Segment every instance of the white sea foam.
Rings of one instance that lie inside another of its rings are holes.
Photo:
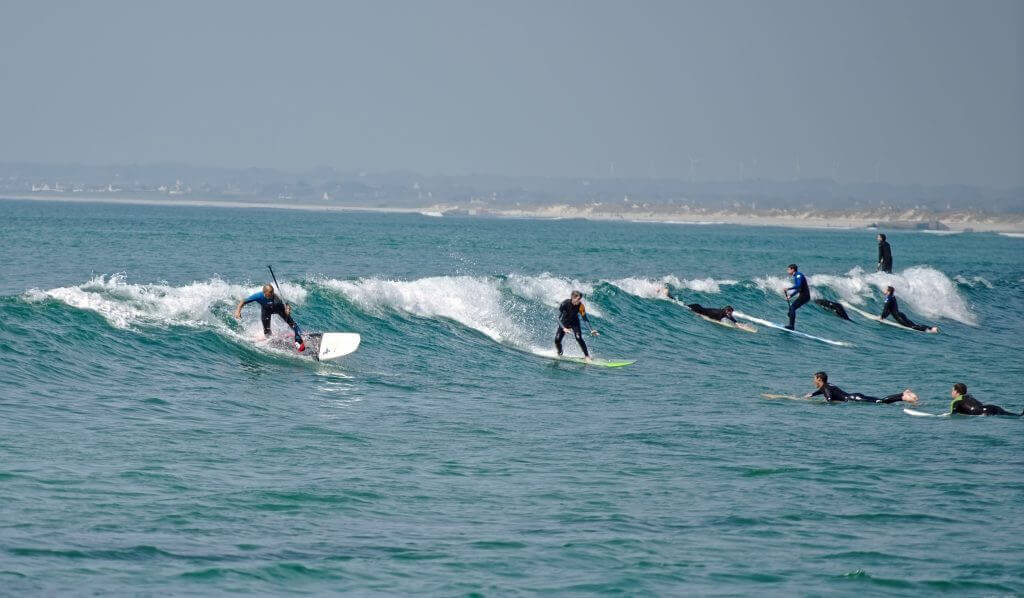
[[[697,279],[681,279],[671,274],[658,279],[646,279],[632,277],[606,281],[630,294],[648,299],[663,298],[662,289],[668,285],[677,289],[685,289],[705,293],[719,293],[722,285],[730,285],[737,284],[737,280],[716,280],[711,278]]]
[[[496,278],[461,276],[439,276],[407,281],[366,278],[353,281],[329,279],[321,282],[325,286],[338,291],[363,308],[372,311],[397,310],[420,317],[449,319],[482,333],[496,341],[523,347],[528,346],[528,339],[522,326],[516,323],[515,313],[518,309],[514,302],[504,298]]]
[[[1011,238],[1024,238],[1024,233],[1002,232],[999,233],[999,235]]]
[[[244,333],[240,334],[231,329],[212,312],[215,306],[231,309],[241,299],[259,290],[258,286],[230,284],[220,279],[193,282],[179,287],[163,284],[129,284],[124,273],[109,276],[98,276],[81,285],[42,290],[32,289],[24,295],[29,301],[57,300],[76,308],[93,311],[103,316],[113,327],[126,328],[138,325],[162,326],[179,325],[198,327],[214,327],[225,333],[250,340],[263,334],[257,310],[247,310],[243,320]],[[300,306],[308,295],[303,287],[285,282],[281,288],[289,302]]]
[[[548,273],[544,273],[538,276],[532,276],[517,274],[512,274],[507,277],[506,283],[510,291],[517,296],[543,303],[550,306],[556,306],[569,297],[572,290],[578,290],[586,295],[593,293],[594,285],[573,279],[558,278]],[[587,303],[587,310],[596,315],[601,315],[601,311]]]
[[[958,283],[971,287],[982,286],[989,289],[995,288],[986,278],[979,276],[975,276],[969,279],[962,275],[958,275],[953,279]]]
[[[859,267],[851,270],[845,275],[814,274],[807,277],[814,299],[819,295],[816,288],[829,288],[842,299],[857,305],[863,304],[871,296],[880,301],[882,297],[881,291],[887,286],[893,286],[902,306],[924,317],[934,318],[941,317],[972,325],[977,324],[977,318],[964,299],[958,292],[954,281],[938,270],[927,266],[914,266],[901,272],[890,274],[879,272],[867,273]],[[791,279],[771,276],[755,279],[755,284],[767,293],[779,293],[781,289],[791,287]]]

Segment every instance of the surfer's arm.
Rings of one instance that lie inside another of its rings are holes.
[[[893,312],[891,302],[887,301],[884,305],[883,311],[880,316],[880,319],[886,319],[889,315],[893,315],[895,319],[895,316]]]
[[[246,298],[240,301],[236,307],[235,314],[236,319],[239,319],[241,316],[241,311],[244,306],[249,303],[258,301],[262,296],[262,291],[253,294]]]

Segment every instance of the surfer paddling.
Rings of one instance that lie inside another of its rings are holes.
[[[929,333],[939,333],[939,327],[917,324],[907,318],[899,309],[895,294],[894,286],[887,286],[884,291],[885,299],[883,310],[879,319],[885,319],[891,315],[894,321],[903,326],[912,329]]]
[[[275,314],[282,318],[295,333],[294,340],[297,351],[302,352],[305,348],[300,327],[291,317],[291,307],[276,296],[272,285],[266,283],[260,291],[239,302],[234,313],[236,319],[241,319],[241,310],[246,304],[254,302],[261,304],[261,320],[265,337],[271,334],[271,316]]]
[[[590,362],[591,358],[586,344],[582,336],[580,318],[587,322],[589,327],[589,322],[582,299],[583,295],[580,291],[572,290],[570,298],[561,303],[559,307],[559,324],[554,341],[558,356],[563,354],[562,341],[566,333],[573,334],[583,353],[585,361]],[[596,336],[599,332],[590,328],[590,334]]]
[[[815,299],[814,302],[823,308],[834,313],[839,317],[845,320],[850,320],[850,319],[843,305],[838,302],[825,299]]]
[[[828,376],[826,372],[820,371],[814,374],[814,384],[817,390],[811,393],[806,394],[804,398],[810,398],[816,396],[823,396],[827,402],[849,402],[888,403],[893,403],[902,401],[913,404],[918,402],[918,396],[909,389],[907,389],[900,393],[889,395],[883,398],[868,396],[861,393],[847,393],[838,387],[828,383]]]
[[[962,383],[955,383],[951,390],[952,401],[950,405],[950,414],[973,415],[991,415],[1018,416],[1018,414],[1010,412],[997,405],[983,404],[968,393],[966,385]],[[1024,411],[1019,415],[1024,417]]]
[[[788,312],[789,322],[785,328],[791,331],[795,329],[796,310],[800,308],[810,300],[810,293],[806,277],[800,272],[796,264],[790,264],[787,269],[789,275],[793,277],[793,286],[783,290],[789,304],[789,308]]]
[[[728,319],[735,324],[739,324],[733,316],[734,310],[732,306],[728,305],[721,309],[705,307],[696,303],[691,304],[687,304],[687,307],[696,313],[716,321],[720,322],[724,319]]]

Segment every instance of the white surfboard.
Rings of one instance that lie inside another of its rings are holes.
[[[853,344],[845,341],[838,341],[825,338],[819,337],[795,330],[790,330],[778,324],[737,311],[733,311],[733,315],[738,318],[744,319],[755,322],[762,325],[798,336],[822,342],[836,346],[853,346]]]
[[[949,416],[949,413],[945,413],[937,414],[929,413],[907,408],[903,408],[903,412],[911,416],[926,417],[942,417]]]
[[[321,335],[319,346],[316,356],[319,361],[325,361],[339,358],[352,353],[356,351],[360,344],[361,340],[361,336],[357,333],[328,332]]]
[[[883,319],[879,316],[872,314],[854,306],[844,300],[839,302],[848,310],[854,311],[863,317],[877,322],[904,330],[914,332],[920,332],[916,330],[902,325],[897,322],[887,319]],[[937,327],[934,329],[938,330]]]

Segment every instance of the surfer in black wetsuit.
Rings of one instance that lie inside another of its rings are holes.
[[[723,319],[727,319],[737,324],[737,322],[732,316],[734,309],[728,305],[720,309],[703,307],[699,304],[694,303],[686,305],[688,308],[701,315],[720,322]]]
[[[583,338],[581,330],[580,317],[590,325],[586,314],[585,307],[582,302],[582,295],[581,291],[573,290],[570,298],[562,302],[559,307],[559,325],[555,337],[555,344],[558,356],[563,354],[562,341],[566,333],[572,333],[582,350],[585,360],[589,362],[591,358],[586,344]],[[590,329],[590,334],[595,336],[599,334],[596,330]]]
[[[914,404],[918,402],[918,396],[909,389],[907,389],[900,393],[889,395],[883,398],[864,395],[860,393],[847,393],[836,386],[829,384],[827,373],[821,371],[814,373],[814,383],[817,389],[815,392],[806,394],[805,398],[822,395],[829,402],[847,402],[892,403],[903,401]]]
[[[294,340],[296,349],[300,352],[304,351],[305,347],[300,326],[291,318],[291,307],[275,295],[273,286],[265,283],[262,290],[240,301],[236,308],[234,315],[236,319],[240,319],[243,306],[254,301],[261,305],[261,321],[265,337],[271,334],[271,317],[275,314],[282,318],[295,333]]]
[[[893,286],[887,286],[884,291],[885,301],[883,310],[879,318],[884,319],[891,315],[894,321],[903,326],[919,331],[931,333],[939,333],[938,327],[917,324],[909,320],[899,309],[897,301],[895,297]]]
[[[834,312],[836,315],[845,320],[850,320],[850,319],[844,307],[841,303],[824,299],[815,299],[814,302],[825,309]]]
[[[997,405],[989,405],[983,404],[972,396],[967,393],[966,385],[962,383],[955,383],[951,390],[951,395],[953,399],[950,405],[950,414],[975,415],[992,415],[1017,416],[1018,414],[1010,412]],[[1023,411],[1019,416],[1024,416]]]
[[[789,304],[789,308],[788,312],[789,322],[785,328],[789,330],[795,330],[796,310],[805,304],[810,300],[810,294],[808,284],[805,276],[800,273],[796,264],[790,264],[787,269],[790,276],[793,276],[793,286],[783,290]]]
[[[878,263],[875,270],[892,274],[892,257],[890,244],[886,241],[886,234],[880,233],[877,235],[878,245]]]

